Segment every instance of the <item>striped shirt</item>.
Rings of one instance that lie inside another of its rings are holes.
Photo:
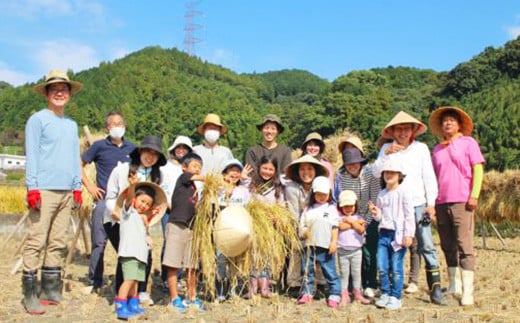
[[[368,211],[368,201],[371,200],[375,205],[376,203],[378,194],[381,188],[380,185],[380,180],[373,176],[371,168],[367,165],[362,167],[362,168],[358,177],[354,177],[348,173],[344,167],[341,167],[337,173],[334,187],[333,196],[334,200],[338,201],[339,194],[344,190],[351,190],[355,192],[358,198],[358,204],[359,208],[358,212],[369,224],[372,220],[372,216]]]

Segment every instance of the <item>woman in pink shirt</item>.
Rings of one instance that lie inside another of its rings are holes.
[[[436,211],[438,230],[442,248],[447,262],[450,285],[448,289],[448,294],[463,294],[460,303],[464,306],[473,305],[473,285],[475,265],[475,257],[473,249],[474,223],[474,211],[477,206],[482,183],[484,158],[475,139],[470,136],[473,128],[473,123],[469,115],[459,108],[447,106],[438,109],[433,112],[429,120],[429,125],[432,132],[441,142],[434,147],[432,161],[438,181],[439,190],[436,202]],[[458,277],[460,272],[462,276],[462,287]]]

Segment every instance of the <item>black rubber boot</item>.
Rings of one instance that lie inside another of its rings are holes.
[[[443,306],[447,305],[444,299],[444,295],[441,289],[441,282],[440,271],[437,267],[436,269],[426,270],[427,281],[430,293],[430,298],[431,302],[437,305],[441,305]]]
[[[61,267],[42,267],[41,292],[40,297],[40,301],[45,305],[56,305],[63,301],[62,292],[63,283],[61,277]]]
[[[40,315],[45,313],[45,309],[41,304],[36,292],[37,280],[37,271],[23,271],[22,278],[22,287],[24,296],[23,303],[27,313],[34,315]]]

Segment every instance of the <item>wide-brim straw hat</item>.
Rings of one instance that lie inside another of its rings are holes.
[[[395,115],[387,125],[383,128],[381,132],[381,137],[389,139],[394,139],[393,133],[393,129],[392,127],[398,124],[414,124],[413,137],[416,137],[426,132],[427,128],[425,124],[420,121],[404,111],[401,111]]]
[[[203,135],[204,133],[204,126],[207,124],[212,124],[217,126],[220,127],[220,131],[221,135],[227,134],[228,128],[224,126],[221,122],[220,116],[216,114],[212,113],[210,113],[205,116],[203,123],[199,125],[196,129],[198,134]]]
[[[262,122],[256,125],[257,128],[260,132],[264,126],[267,122],[272,122],[276,124],[278,129],[279,134],[280,134],[284,131],[284,127],[282,123],[280,118],[277,115],[273,114],[269,114],[265,115]]]
[[[320,148],[320,154],[324,152],[325,148],[325,144],[322,137],[319,133],[315,132],[312,132],[306,136],[305,140],[302,145],[301,148],[301,149],[305,154],[307,144],[312,141],[314,140],[318,145]]]
[[[472,132],[473,128],[473,122],[470,116],[466,112],[461,109],[457,107],[448,106],[444,106],[437,109],[432,113],[429,119],[429,126],[432,133],[437,137],[444,140],[444,134],[442,128],[442,117],[445,111],[452,111],[457,114],[458,114],[461,120],[462,124],[460,124],[460,132],[465,136],[470,136]]]
[[[222,210],[214,223],[213,236],[216,248],[223,254],[228,257],[235,257],[240,255],[248,249],[253,239],[253,223],[252,218],[247,210],[243,207],[239,205],[231,205]]]
[[[184,145],[189,148],[190,151],[192,151],[193,147],[191,139],[189,137],[181,135],[177,136],[172,145],[168,148],[168,152],[172,152],[176,147],[180,145]]]
[[[300,182],[298,171],[300,164],[308,163],[313,165],[316,171],[316,177],[321,176],[329,177],[329,173],[328,169],[317,159],[307,154],[293,161],[286,167],[285,172],[285,176],[290,179],[296,182]]]
[[[152,218],[149,222],[149,226],[152,226],[160,222],[162,218],[166,212],[168,207],[167,198],[165,192],[157,185],[153,183],[149,182],[140,182],[136,184],[128,187],[120,193],[116,201],[114,212],[120,216],[122,210],[123,204],[128,195],[131,189],[134,193],[138,188],[145,186],[152,188],[155,192],[154,203],[152,207],[153,208],[160,206],[159,213]]]
[[[47,86],[56,83],[65,83],[69,85],[70,89],[71,95],[73,95],[81,90],[83,86],[80,82],[70,80],[67,74],[63,70],[55,69],[50,71],[48,75],[45,78],[44,82],[37,85],[33,87],[34,91],[45,96],[47,95]]]
[[[155,151],[159,154],[159,157],[157,162],[158,166],[163,166],[166,164],[167,160],[163,152],[162,151],[162,141],[159,137],[150,135],[143,138],[139,147],[135,148],[130,154],[130,158],[134,160],[137,160],[139,155],[139,150],[142,149],[146,148],[151,149]]]
[[[345,148],[348,142],[349,143],[360,150],[363,156],[365,155],[363,148],[363,144],[360,138],[354,135],[352,136],[350,136],[345,139],[342,140],[338,145],[338,149],[340,154],[342,153]]]

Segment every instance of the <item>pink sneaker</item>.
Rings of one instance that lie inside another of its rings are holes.
[[[340,303],[334,300],[329,299],[327,302],[327,306],[335,309],[336,308],[338,307],[339,304]]]
[[[341,294],[341,305],[346,305],[350,304],[350,298],[348,289],[344,289]]]
[[[313,296],[308,294],[304,294],[300,299],[297,300],[298,304],[308,304],[312,303],[313,299]]]

